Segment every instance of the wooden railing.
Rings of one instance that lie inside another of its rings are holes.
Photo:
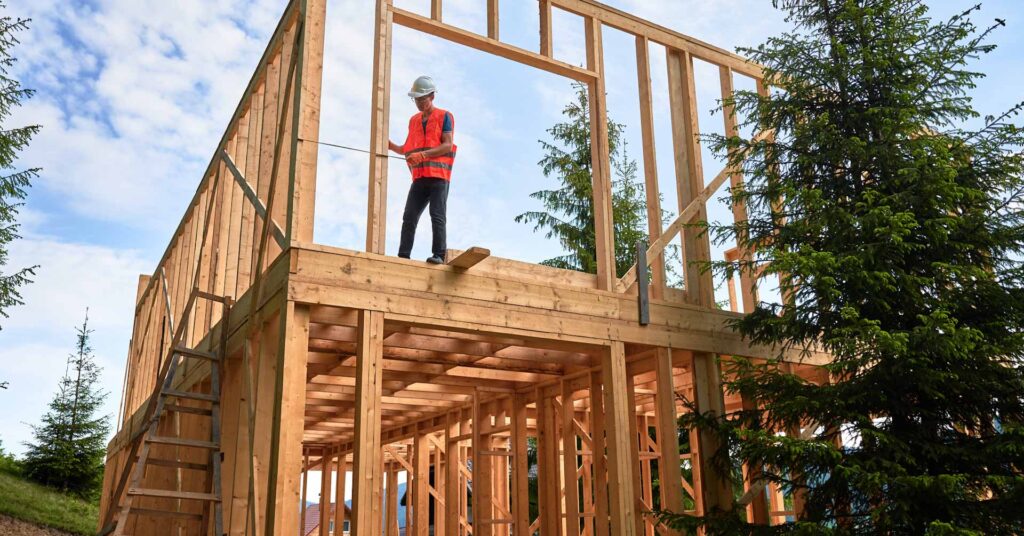
[[[323,8],[324,3],[305,0],[291,0],[215,151],[198,188],[159,263],[145,286],[140,286],[130,347],[121,412],[126,420],[137,411],[152,393],[171,339],[170,327],[179,325],[191,288],[238,299],[293,240],[311,242],[315,190],[316,146],[303,140],[318,139],[319,105],[323,49],[323,17],[310,17],[306,10]],[[199,344],[221,319],[221,310],[202,299],[187,320],[184,343],[190,347]]]

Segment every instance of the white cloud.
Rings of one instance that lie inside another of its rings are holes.
[[[95,330],[92,341],[97,363],[103,368],[101,387],[110,393],[103,411],[115,419],[120,396],[124,361],[130,336],[138,275],[152,269],[152,263],[133,251],[62,242],[53,238],[31,236],[15,243],[10,251],[10,266],[19,267],[39,264],[33,283],[22,289],[25,305],[10,310],[11,318],[0,320],[4,329],[0,333],[0,380],[10,381],[9,389],[0,391],[0,425],[5,449],[21,452],[21,442],[31,439],[30,428],[24,423],[36,423],[45,411],[64,369],[66,357],[74,348],[76,327],[81,325],[88,307],[90,327]]]

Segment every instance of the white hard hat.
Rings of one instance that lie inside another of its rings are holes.
[[[419,98],[436,92],[436,85],[430,76],[419,76],[414,82],[412,88],[408,94],[412,98]]]

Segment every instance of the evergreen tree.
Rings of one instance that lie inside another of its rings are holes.
[[[64,376],[60,380],[57,393],[50,404],[50,410],[44,415],[40,426],[33,426],[35,441],[29,444],[24,463],[25,475],[40,483],[85,496],[92,494],[101,486],[106,438],[110,428],[108,415],[97,415],[108,394],[99,388],[100,368],[96,365],[90,344],[90,337],[93,332],[88,326],[88,313],[82,326],[76,329],[77,337],[75,352],[69,355]]]
[[[541,262],[542,264],[559,268],[596,273],[596,242],[594,224],[589,99],[586,84],[574,83],[575,99],[562,110],[566,119],[547,130],[553,141],[539,141],[547,154],[539,163],[545,176],[557,178],[561,186],[557,189],[534,192],[531,197],[542,202],[545,211],[530,211],[515,217],[515,222],[533,224],[535,231],[544,229],[546,238],[556,238],[567,254]],[[636,243],[647,238],[646,201],[643,184],[637,176],[638,163],[629,157],[623,134],[624,125],[608,119],[608,133],[611,162],[614,173],[612,180],[613,228],[615,235],[615,248],[616,272],[620,277],[636,262]],[[676,251],[670,248],[669,255]]]
[[[19,170],[15,165],[18,153],[25,149],[40,127],[36,126],[11,127],[6,124],[16,106],[20,106],[23,100],[30,98],[34,92],[21,86],[17,80],[11,77],[10,71],[16,61],[11,51],[19,42],[15,34],[27,29],[29,20],[6,15],[0,16],[0,315],[8,317],[7,309],[22,304],[19,288],[30,282],[36,267],[23,268],[12,271],[7,270],[9,244],[20,237],[16,218],[32,179],[38,175],[39,168]],[[6,5],[0,1],[0,10],[6,9]]]
[[[996,117],[979,118],[968,92],[982,74],[971,70],[971,61],[995,48],[987,41],[994,27],[980,29],[971,21],[978,7],[944,21],[932,20],[921,0],[777,0],[795,29],[745,53],[765,67],[772,95],[738,92],[733,99],[740,116],[758,130],[774,132],[774,139],[755,141],[709,137],[718,154],[735,151],[732,163],[743,167],[746,184],[731,195],[746,204],[750,218],[742,224],[708,229],[717,240],[734,239],[757,256],[737,269],[779,275],[785,301],[781,304],[762,303],[733,326],[751,342],[776,347],[779,357],[766,363],[735,359],[726,365],[725,388],[762,408],[721,416],[689,414],[680,423],[717,433],[727,446],[714,461],[728,474],[735,474],[728,458],[764,469],[766,478],[806,502],[800,518],[780,527],[747,526],[740,507],[695,518],[666,514],[663,519],[679,527],[704,526],[709,534],[1024,534],[1024,264],[1024,132],[1011,122],[1023,106]],[[819,386],[779,367],[782,353],[813,347],[829,352],[834,360],[825,368],[833,381]],[[802,429],[811,437],[778,437],[775,432]],[[714,268],[728,273],[738,267],[715,263]]]

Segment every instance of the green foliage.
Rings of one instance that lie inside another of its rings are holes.
[[[13,455],[7,452],[3,449],[2,440],[0,440],[0,472],[17,476],[22,474],[23,470],[21,462]]]
[[[6,318],[8,309],[22,303],[19,288],[30,282],[37,267],[22,268],[9,273],[7,269],[9,243],[19,238],[19,226],[16,222],[17,214],[27,194],[31,179],[38,175],[39,168],[19,170],[15,165],[18,154],[27,147],[32,137],[40,130],[39,126],[10,127],[7,123],[15,108],[21,105],[22,101],[32,96],[33,90],[22,88],[17,80],[11,77],[10,71],[16,61],[11,52],[18,43],[16,34],[28,28],[28,20],[5,15],[0,17],[0,315]],[[0,1],[0,9],[5,9],[6,5]]]
[[[33,426],[35,442],[29,444],[24,463],[26,477],[39,483],[86,496],[94,495],[102,485],[103,465],[106,438],[110,428],[108,415],[97,415],[107,395],[98,385],[100,369],[95,363],[89,341],[92,331],[88,326],[88,315],[77,331],[76,351],[68,357],[66,372],[60,381],[57,393],[50,404],[50,410],[44,415],[40,426]]]
[[[972,61],[995,48],[971,19],[978,7],[945,21],[930,20],[924,3],[916,0],[779,0],[796,29],[745,53],[766,67],[767,81],[777,89],[769,97],[741,91],[733,98],[740,117],[756,129],[773,131],[776,138],[756,141],[710,136],[708,141],[719,154],[734,152],[731,164],[743,167],[746,183],[731,194],[750,211],[747,222],[708,229],[717,240],[734,240],[756,250],[756,259],[741,265],[712,264],[720,272],[760,269],[780,277],[783,293],[794,297],[783,304],[762,304],[732,326],[752,342],[776,347],[780,358],[764,363],[740,359],[727,364],[726,389],[763,408],[723,416],[690,414],[680,422],[716,433],[727,446],[715,459],[722,471],[732,467],[725,454],[764,471],[767,478],[789,492],[807,494],[801,519],[779,527],[751,527],[742,518],[741,507],[695,519],[665,514],[666,521],[690,529],[702,524],[710,534],[1024,534],[1024,328],[1024,131],[1010,122],[1024,106],[984,120],[976,131],[962,126],[979,120],[968,93],[982,75],[969,69]],[[826,368],[832,383],[814,384],[778,366],[783,352],[828,351],[835,360]],[[803,427],[808,438],[776,436]]]
[[[562,110],[566,120],[548,129],[553,141],[539,141],[547,154],[539,163],[545,176],[557,178],[561,186],[557,189],[534,192],[531,197],[542,202],[545,211],[532,211],[521,214],[515,218],[515,222],[533,224],[534,231],[545,230],[545,238],[556,238],[567,254],[546,260],[542,264],[559,268],[593,273],[597,272],[595,227],[594,223],[589,99],[586,84],[574,83],[575,99]],[[613,228],[615,236],[616,273],[621,276],[635,263],[637,242],[648,238],[645,194],[644,187],[637,174],[638,163],[629,157],[623,134],[624,125],[608,119],[609,150],[614,174],[612,181]],[[667,255],[679,257],[677,249],[670,248]]]
[[[95,535],[98,522],[99,506],[97,501],[84,500],[76,496],[63,493],[22,479],[17,476],[0,472],[0,514],[28,522],[85,536]]]

